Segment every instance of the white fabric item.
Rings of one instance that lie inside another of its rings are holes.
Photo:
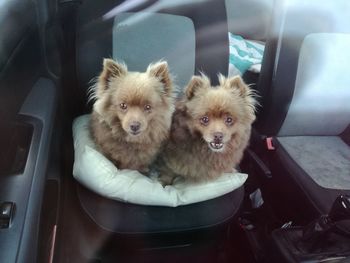
[[[90,136],[89,129],[89,115],[83,115],[74,120],[73,125],[73,131],[75,154],[75,158],[73,170],[73,174],[76,180],[91,190],[101,195],[111,199],[143,205],[168,206],[172,207],[199,202],[219,197],[236,189],[243,185],[249,175],[238,173],[228,173],[213,181],[196,184],[187,183],[183,180],[177,180],[174,185],[163,187],[157,180],[156,176],[147,177],[134,170],[120,170],[97,150]]]

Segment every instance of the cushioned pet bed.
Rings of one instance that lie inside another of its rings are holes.
[[[196,184],[187,183],[183,180],[178,180],[171,186],[163,187],[157,180],[157,176],[155,171],[150,177],[145,176],[134,170],[122,170],[118,168],[98,151],[90,136],[89,129],[89,115],[85,115],[77,118],[73,124],[73,131],[75,154],[75,158],[73,170],[73,174],[76,180],[91,190],[103,196],[108,198],[131,203],[145,205],[167,206],[174,207],[194,203],[211,199],[221,196],[234,190],[243,185],[247,178],[247,174],[237,173],[228,173],[224,174],[219,178],[213,181]]]

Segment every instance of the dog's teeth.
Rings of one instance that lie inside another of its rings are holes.
[[[210,142],[210,145],[212,148],[219,149],[223,147],[223,143],[218,143]]]

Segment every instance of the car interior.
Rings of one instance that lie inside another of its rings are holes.
[[[346,0],[307,1],[297,0],[104,0],[0,0],[0,262],[209,262],[333,262],[350,263],[350,77],[348,64],[350,60],[350,3]],[[100,72],[104,57],[126,62],[130,71],[144,71],[149,63],[163,59],[168,62],[176,87],[176,93],[180,94],[193,75],[207,74],[214,85],[218,84],[218,73],[226,76],[239,69],[243,79],[252,88],[259,103],[249,145],[239,166],[239,171],[248,175],[246,182],[235,190],[213,199],[175,207],[136,204],[106,198],[88,188],[73,177],[75,156],[72,123],[79,116],[91,113],[93,103],[89,98],[89,90]],[[231,39],[238,39],[249,48],[255,43],[264,47],[260,61],[248,64],[236,55],[249,56],[248,52],[240,50],[241,45],[232,44]],[[248,66],[233,65],[238,60]],[[252,70],[253,63],[258,64],[258,70]]]

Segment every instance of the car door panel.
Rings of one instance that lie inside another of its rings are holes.
[[[0,262],[38,262],[39,233],[42,224],[40,220],[44,193],[49,171],[50,161],[52,157],[52,144],[58,138],[53,139],[54,126],[57,120],[58,90],[59,77],[55,76],[51,81],[52,74],[48,70],[47,60],[45,56],[51,52],[46,46],[42,28],[50,28],[38,20],[39,1],[27,0],[15,0],[11,1],[1,1],[0,6],[0,125],[0,204],[7,201],[15,203],[15,209],[10,226],[0,229]]]

